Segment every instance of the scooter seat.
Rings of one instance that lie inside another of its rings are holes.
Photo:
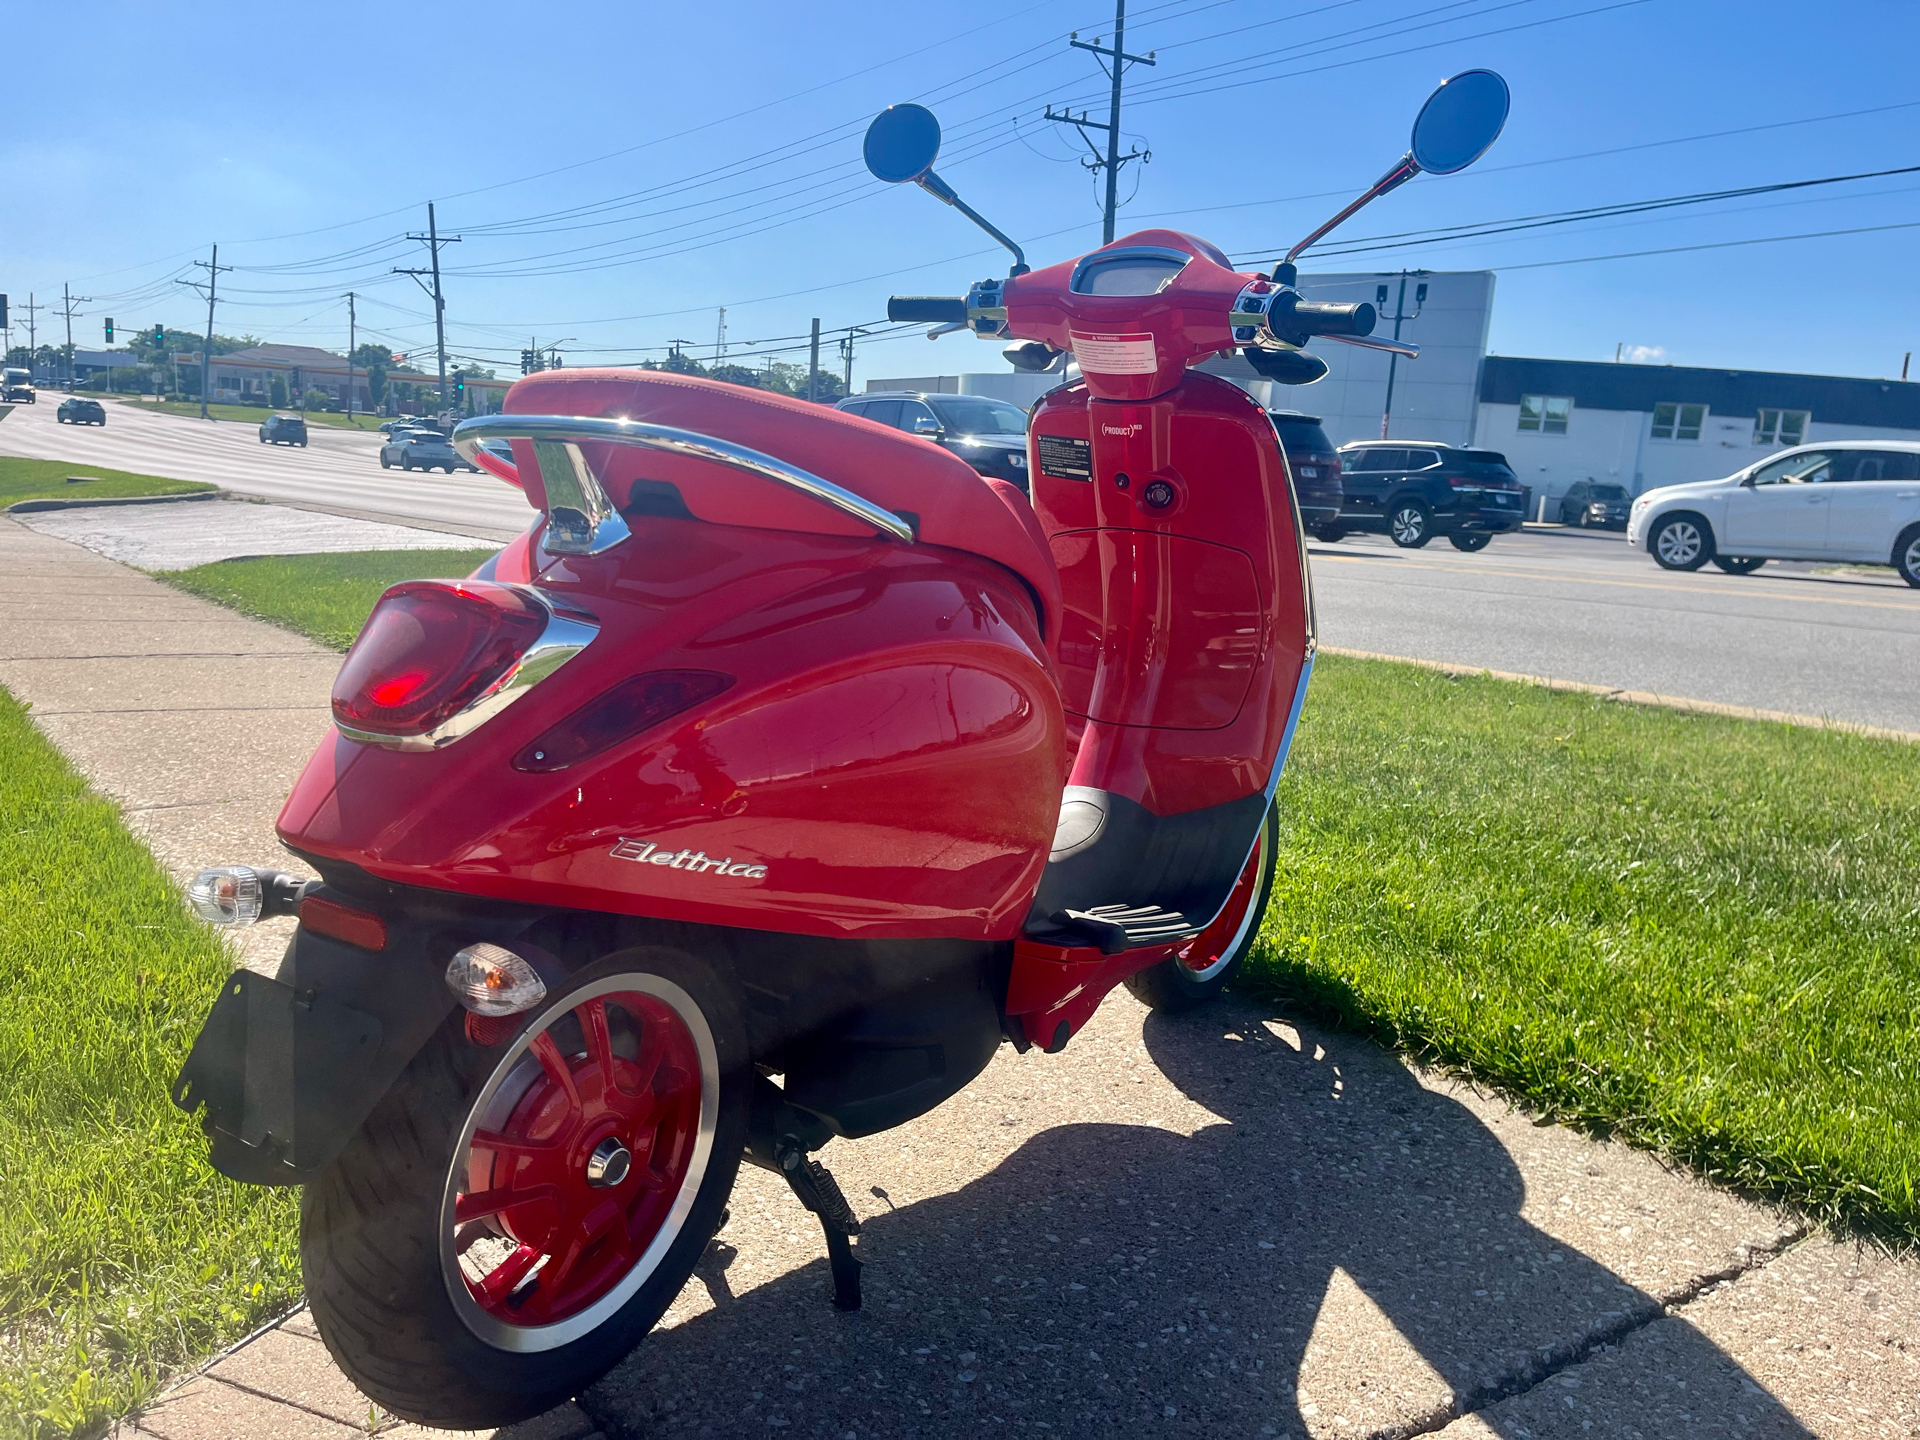
[[[626,418],[689,430],[747,446],[811,472],[912,521],[920,543],[957,549],[992,560],[1019,575],[1036,597],[1045,638],[1052,643],[1061,615],[1061,583],[1045,536],[1024,495],[1006,482],[986,480],[963,461],[928,441],[818,404],[700,377],[625,369],[561,369],[526,377],[510,389],[504,407],[508,413]],[[582,448],[617,509],[633,504],[637,481],[673,483],[690,513],[710,522],[867,537],[874,532],[855,518],[780,485],[698,458],[624,446],[588,444]],[[529,502],[545,508],[535,467],[522,465]]]

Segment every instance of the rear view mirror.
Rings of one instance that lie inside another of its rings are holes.
[[[931,111],[917,104],[906,103],[892,106],[880,113],[870,124],[864,142],[864,158],[868,169],[876,178],[889,183],[917,182],[930,171],[938,155],[941,141],[941,127]]]
[[[1500,135],[1510,110],[1510,92],[1501,75],[1486,69],[1470,69],[1445,81],[1424,104],[1413,125],[1410,151],[1421,170],[1431,174],[1453,174],[1467,168],[1481,157]]]

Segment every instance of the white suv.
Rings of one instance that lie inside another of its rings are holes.
[[[1746,574],[1772,559],[1836,560],[1893,566],[1909,584],[1920,588],[1920,441],[1842,441],[1786,449],[1724,479],[1664,487],[1646,492],[1634,500],[1628,526],[1628,543],[1644,547],[1663,568],[1694,571],[1710,561],[1728,574]]]

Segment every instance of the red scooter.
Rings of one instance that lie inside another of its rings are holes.
[[[742,1159],[779,1173],[823,1224],[839,1306],[859,1305],[858,1221],[816,1154],[833,1136],[864,1137],[923,1115],[976,1077],[1003,1042],[1057,1054],[1119,982],[1155,1008],[1191,1007],[1223,987],[1256,937],[1274,875],[1276,784],[1307,689],[1315,636],[1305,549],[1282,449],[1260,404],[1194,363],[1238,348],[1275,379],[1316,379],[1325,367],[1298,347],[1315,335],[1363,341],[1373,308],[1303,300],[1289,259],[1272,276],[1238,272],[1206,241],[1154,229],[1035,273],[1023,263],[960,299],[894,299],[889,314],[1007,339],[1017,367],[1080,370],[1035,407],[1028,439],[1032,500],[920,438],[793,399],[672,373],[561,369],[519,381],[502,414],[458,426],[460,453],[524,489],[537,520],[468,580],[403,582],[382,596],[338,673],[332,732],[294,786],[277,828],[320,880],[237,866],[203,872],[189,898],[220,924],[296,913],[300,925],[276,978],[238,971],[214,1006],[173,1092],[204,1124],[217,1170],[251,1184],[301,1185],[303,1274],[320,1333],[348,1376],[392,1412],[432,1425],[477,1428],[533,1415],[578,1392],[628,1353],[670,1305],[718,1226]],[[1460,169],[1488,147],[1507,113],[1505,84],[1477,70],[1445,84],[1422,112],[1411,154],[1344,215],[1419,171]],[[971,212],[932,171],[939,129],[928,111],[901,105],[877,118],[865,143],[870,168]]]

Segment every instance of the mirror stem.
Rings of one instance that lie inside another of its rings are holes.
[[[1422,172],[1410,151],[1372,186],[1347,206],[1297,244],[1288,252],[1284,264],[1291,266],[1303,252],[1372,201],[1396,188]]]
[[[915,183],[939,200],[957,209],[1009,250],[1015,258],[1015,263],[1010,272],[1011,277],[1031,272],[1021,247],[958,197],[954,190],[930,169],[917,178]]]

